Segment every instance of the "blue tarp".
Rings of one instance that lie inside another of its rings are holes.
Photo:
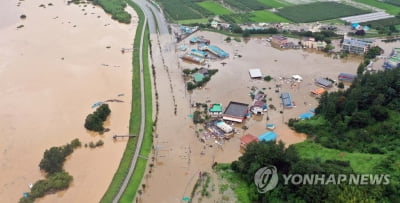
[[[303,120],[305,119],[309,119],[315,115],[311,112],[307,112],[302,114],[298,117]]]
[[[269,131],[263,134],[258,137],[259,141],[271,141],[276,140],[277,134],[275,132]]]

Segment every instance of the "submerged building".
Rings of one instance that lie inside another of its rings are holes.
[[[386,59],[383,67],[387,69],[397,68],[400,67],[400,48],[394,48],[391,53],[389,57]]]
[[[213,45],[210,45],[206,47],[206,50],[220,58],[228,58],[229,56],[229,54],[218,47]]]
[[[359,54],[363,54],[367,52],[373,43],[375,41],[368,39],[364,39],[348,38],[344,38],[342,45],[342,51],[346,51],[350,53]]]
[[[248,112],[248,107],[249,105],[244,103],[234,102],[231,101],[226,108],[223,114],[223,119],[226,120],[236,122],[242,123],[246,116],[246,115]]]

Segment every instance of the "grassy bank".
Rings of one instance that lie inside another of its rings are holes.
[[[133,50],[133,60],[132,64],[133,66],[132,89],[132,102],[130,118],[129,127],[129,134],[139,134],[140,129],[141,115],[141,106],[140,75],[139,53],[140,41],[140,37],[135,37],[134,41]],[[131,162],[133,155],[134,150],[135,152],[137,141],[137,137],[129,139],[127,143],[125,151],[122,157],[118,168],[106,192],[100,201],[103,203],[107,203],[112,202],[113,198],[117,194],[119,189],[123,182],[125,177],[128,172]],[[139,17],[139,23],[136,32],[135,36],[140,36],[142,32],[144,20],[144,15],[138,6],[132,3],[128,3],[133,7],[137,13]]]
[[[116,20],[121,23],[124,23],[129,24],[131,21],[131,15],[127,12],[125,11],[126,5],[126,1],[122,0],[94,0],[93,3],[103,8],[104,11],[112,16],[112,19]]]
[[[304,141],[306,142],[299,143],[295,145],[296,150],[298,151],[301,158],[306,159],[313,159],[318,158],[322,160],[322,161],[331,160],[349,161],[351,166],[356,173],[373,173],[373,167],[379,164],[379,162],[387,155],[377,154],[358,153],[354,152],[355,153],[344,152],[336,149],[332,149],[326,148],[318,144],[308,141]]]
[[[120,202],[125,202],[129,203],[133,202],[137,192],[140,188],[140,184],[145,172],[147,162],[146,158],[150,158],[149,155],[151,151],[152,143],[152,129],[153,125],[152,116],[152,98],[151,75],[149,63],[149,31],[148,27],[146,27],[143,44],[143,65],[144,69],[143,71],[144,75],[145,113],[145,128],[143,140],[140,151],[140,156],[136,163],[133,175],[129,181],[128,185],[121,198]]]

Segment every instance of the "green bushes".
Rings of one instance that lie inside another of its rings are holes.
[[[131,21],[131,15],[127,12],[124,10],[126,6],[126,2],[123,0],[95,0],[92,2],[96,5],[98,5],[103,8],[104,11],[112,16],[112,19],[116,20],[121,23],[124,23],[129,24]]]
[[[268,75],[269,76],[265,76],[264,79],[263,77],[264,81],[268,82],[272,80],[273,78],[272,77]]]
[[[72,153],[74,149],[81,146],[81,144],[79,140],[78,139],[74,139],[71,143],[60,147],[53,147],[45,151],[42,159],[39,165],[40,169],[45,171],[46,173],[51,174],[62,171],[62,168],[66,157]]]
[[[94,131],[97,132],[103,132],[104,130],[103,123],[107,118],[110,115],[111,111],[109,108],[108,104],[103,104],[92,114],[90,114],[86,117],[84,127],[88,130]]]
[[[55,191],[67,189],[68,188],[70,183],[73,179],[72,175],[71,177],[67,172],[58,172],[49,176],[48,179],[42,180],[37,181],[33,186],[31,189],[30,196],[32,198],[37,198],[42,197],[47,193],[51,191]]]

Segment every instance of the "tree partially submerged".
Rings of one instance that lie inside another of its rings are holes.
[[[102,104],[94,113],[90,114],[86,117],[84,127],[88,130],[94,131],[97,132],[102,132],[106,129],[103,127],[103,123],[107,118],[110,115],[111,111],[109,108],[108,104]]]

